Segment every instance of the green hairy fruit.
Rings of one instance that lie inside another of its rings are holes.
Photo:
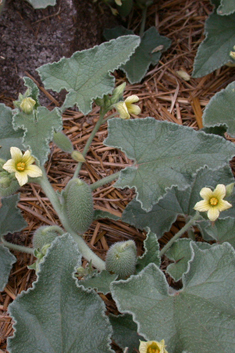
[[[64,210],[67,217],[70,223],[71,228],[77,233],[82,234],[86,232],[90,226],[93,220],[94,210],[93,205],[93,201],[92,192],[90,186],[83,181],[78,178],[69,181],[65,189],[63,194],[64,198]]]
[[[65,152],[72,153],[73,151],[73,146],[71,141],[70,140],[63,132],[59,131],[60,132],[55,132],[53,136],[53,141],[61,150]]]
[[[34,249],[37,249],[41,250],[45,245],[51,244],[56,237],[60,235],[64,234],[64,233],[63,229],[58,226],[54,225],[56,226],[42,226],[37,229],[34,233],[33,238],[33,245]]]
[[[137,256],[136,246],[133,240],[128,241],[117,242],[111,246],[107,253],[106,260],[106,270],[113,273],[117,274],[120,278],[124,279],[129,276],[135,273],[135,271]]]

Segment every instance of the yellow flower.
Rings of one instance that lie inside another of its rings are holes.
[[[132,104],[139,101],[139,97],[136,95],[131,95],[123,101],[121,101],[115,104],[114,107],[116,108],[122,119],[128,119],[130,118],[130,114],[134,114],[136,115],[140,114],[141,110],[139,106],[135,104]]]
[[[11,155],[12,159],[8,160],[3,166],[3,169],[7,170],[10,173],[15,173],[15,176],[18,181],[20,186],[25,185],[28,181],[28,176],[34,178],[42,176],[42,172],[40,168],[35,165],[31,165],[34,163],[35,159],[31,155],[30,151],[28,149],[23,155],[20,149],[16,147],[11,147],[10,150]]]
[[[207,212],[207,215],[210,221],[215,221],[219,216],[220,212],[226,210],[232,206],[230,203],[222,199],[226,196],[226,189],[225,185],[221,184],[218,184],[214,190],[213,192],[210,188],[202,188],[200,192],[200,196],[204,199],[198,202],[195,204],[194,209],[200,212]]]
[[[140,341],[139,352],[142,353],[168,353],[166,349],[165,348],[165,343],[164,339],[159,342],[155,341],[151,341],[143,342],[145,341]]]
[[[118,6],[122,6],[122,1],[120,0],[115,0],[115,2]]]

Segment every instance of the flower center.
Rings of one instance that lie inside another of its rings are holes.
[[[159,347],[156,343],[152,343],[147,349],[147,353],[160,353]]]
[[[215,197],[211,197],[213,198],[210,198],[209,202],[211,206],[216,206],[218,203],[218,199]]]
[[[19,162],[18,164],[17,162],[16,169],[19,171],[24,171],[25,169],[25,163],[21,162]]]

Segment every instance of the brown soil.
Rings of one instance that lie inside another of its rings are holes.
[[[177,76],[176,71],[182,68],[191,74],[197,49],[204,36],[204,24],[212,8],[209,0],[161,0],[149,8],[146,28],[155,24],[161,34],[166,36],[172,40],[172,46],[162,58],[158,66],[151,68],[142,83],[134,85],[127,85],[126,95],[138,94],[142,111],[140,118],[151,116],[159,120],[164,120],[193,127],[197,129],[202,127],[202,112],[212,96],[233,81],[235,69],[224,67],[204,77],[197,79],[192,78],[187,82]],[[1,36],[0,41],[1,58],[3,65],[0,70],[4,72],[0,97],[2,102],[11,105],[20,87],[22,87],[20,76],[25,75],[25,70],[38,80],[34,69],[47,62],[60,59],[61,55],[68,56],[75,50],[87,48],[100,43],[103,24],[110,28],[115,19],[104,6],[100,7],[91,1],[76,1],[79,10],[76,18],[75,7],[69,8],[65,0],[55,7],[44,10],[32,10],[28,4],[19,0],[8,2],[0,28],[7,37]],[[37,184],[28,184],[21,188],[21,201],[18,205],[29,225],[21,233],[7,238],[17,243],[31,247],[32,233],[41,225],[58,223],[58,219],[48,200]],[[21,291],[30,287],[35,278],[34,271],[28,270],[26,266],[34,261],[33,257],[22,253],[15,253],[18,260],[14,266],[8,283],[5,289],[0,295],[0,351],[6,351],[6,337],[13,334],[11,318],[7,315],[7,307]],[[123,153],[113,148],[104,147],[103,141],[107,134],[107,126],[102,126],[96,136],[88,154],[87,160],[81,171],[81,175],[87,183],[94,182],[123,168],[130,162]],[[110,245],[118,240],[134,239],[138,248],[138,253],[142,254],[142,244],[145,237],[145,233],[119,221],[100,220],[94,222],[86,235],[86,242],[102,259]],[[85,143],[89,137],[98,116],[98,110],[96,106],[86,118],[81,113],[70,110],[64,113],[64,131],[71,139],[76,149],[82,151]],[[53,187],[57,190],[61,190],[72,176],[76,165],[67,154],[52,146],[50,157],[46,167]],[[134,194],[134,190],[118,190],[110,184],[94,191],[95,207],[120,215]],[[184,224],[180,217],[168,233],[160,240],[163,246]],[[129,19],[130,27],[139,31],[140,21],[140,14],[136,12]],[[50,100],[50,105],[61,104],[60,97],[53,96],[58,100],[50,99],[49,93],[44,91],[42,95]],[[104,299],[110,312],[114,310],[111,298],[107,295]],[[18,46],[27,31],[31,40],[23,38],[24,50],[18,51]],[[124,81],[123,75],[116,74],[118,84]],[[60,34],[52,34],[57,25],[60,29]],[[14,28],[15,19],[20,27],[22,32]],[[27,51],[30,42],[33,42],[31,50]],[[14,32],[13,38],[10,37],[11,27]],[[29,56],[34,62],[31,67]],[[163,270],[167,264],[163,261]],[[101,16],[106,16],[104,22]],[[8,64],[9,59],[13,65]]]

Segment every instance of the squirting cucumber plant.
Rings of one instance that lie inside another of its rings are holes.
[[[234,178],[229,162],[235,155],[235,144],[219,134],[227,129],[227,134],[234,138],[234,119],[235,113],[234,82],[215,96],[208,105],[203,116],[205,128],[199,131],[186,127],[149,117],[139,119],[138,97],[134,95],[124,99],[125,82],[115,88],[115,79],[110,73],[126,64],[140,43],[140,38],[131,34],[122,36],[88,50],[74,53],[71,58],[63,58],[57,62],[41,66],[38,71],[46,88],[59,92],[64,88],[68,91],[62,106],[51,111],[40,105],[38,88],[30,78],[24,78],[26,93],[20,94],[13,110],[0,103],[0,192],[2,205],[0,209],[0,291],[5,288],[12,265],[16,260],[9,249],[30,253],[36,257],[35,264],[30,267],[36,269],[37,279],[31,289],[21,293],[8,308],[14,322],[15,335],[7,340],[9,353],[55,352],[68,353],[92,352],[103,353],[114,352],[110,345],[112,339],[122,350],[163,353],[194,353],[233,352],[235,343],[235,234],[235,205]],[[84,240],[83,235],[97,217],[114,217],[108,212],[98,213],[94,208],[92,193],[95,189],[115,180],[116,188],[135,188],[136,196],[124,210],[121,221],[147,231],[143,255],[138,257],[134,239],[117,243],[110,247],[105,262],[90,249]],[[33,235],[33,248],[28,248],[7,242],[4,236],[9,232],[21,231],[26,224],[17,206],[21,196],[15,192],[27,182],[38,183],[49,199],[59,218],[58,224],[41,226]],[[108,137],[104,140],[105,145],[121,149],[133,163],[120,171],[88,185],[82,178],[80,171],[94,137],[101,125],[108,121]],[[62,114],[65,109],[76,106],[85,116],[91,111],[93,102],[100,107],[100,116],[82,152],[76,151],[67,136],[62,133],[63,125]],[[48,158],[51,140],[78,163],[73,176],[61,192],[55,191],[50,183],[44,166]],[[179,214],[185,219],[185,226],[160,250],[158,240],[168,231]],[[111,293],[120,315],[107,314],[104,303],[98,293]],[[182,286],[177,290],[167,283],[166,274],[176,281],[181,281]],[[163,255],[169,264],[164,272],[160,267]],[[196,241],[195,228],[200,230],[203,242]],[[88,261],[88,267],[82,268],[82,256]]]

